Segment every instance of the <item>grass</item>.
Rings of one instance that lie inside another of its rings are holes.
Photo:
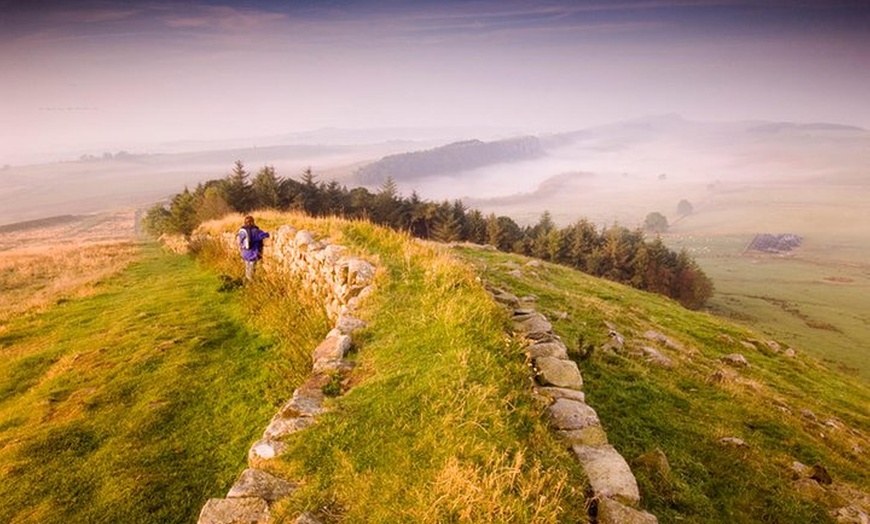
[[[751,238],[746,236],[675,236],[666,239],[675,248],[687,247],[696,257],[699,263],[715,282],[716,292],[709,305],[710,310],[805,351],[829,362],[843,372],[870,380],[870,356],[865,341],[870,339],[870,280],[867,267],[855,254],[863,250],[863,261],[869,253],[860,240],[817,236],[805,241],[805,245],[792,256],[743,255],[742,251]]]
[[[192,522],[207,498],[223,496],[245,464],[246,450],[301,378],[287,364],[313,347],[326,330],[323,315],[306,313],[304,303],[283,304],[284,312],[313,327],[291,334],[268,329],[246,309],[242,292],[220,292],[217,275],[198,266],[188,257],[171,255],[148,245],[138,247],[134,262],[117,275],[94,283],[91,295],[67,299],[44,311],[10,319],[0,337],[0,472],[5,481],[0,486],[0,522]]]
[[[466,265],[456,262],[439,249],[367,223],[336,220],[311,221],[302,217],[261,215],[256,218],[267,231],[282,222],[311,228],[356,252],[369,254],[380,267],[376,293],[365,302],[364,314],[370,325],[355,338],[353,387],[343,395],[330,400],[332,410],[321,417],[317,425],[287,438],[288,452],[274,468],[279,475],[302,483],[302,488],[276,509],[276,522],[290,522],[300,511],[313,511],[327,522],[581,522],[586,520],[585,481],[575,460],[547,429],[543,414],[546,406],[530,394],[530,372],[516,341],[506,336],[507,315],[491,301]],[[230,231],[237,219],[208,226]]]
[[[790,359],[759,344],[751,351],[740,342],[764,337],[708,314],[688,311],[668,300],[545,263],[536,269],[525,266],[526,258],[466,248],[462,255],[476,266],[484,279],[521,295],[537,295],[536,308],[555,319],[558,313],[567,313],[566,319],[553,321],[555,329],[569,345],[583,373],[587,400],[597,411],[612,443],[634,465],[645,506],[663,522],[733,523],[738,522],[832,522],[829,511],[854,500],[853,494],[870,491],[870,464],[864,451],[868,445],[870,391],[864,381],[839,374],[798,350],[798,358]],[[824,465],[834,477],[836,486],[823,501],[812,500],[793,486],[792,461]],[[630,353],[644,346],[654,346],[674,361],[673,369],[654,366]],[[599,349],[609,340],[606,322],[613,324],[627,338],[627,350],[614,352]],[[671,465],[668,473],[645,466],[640,456],[661,449]],[[734,351],[744,354],[751,364],[748,369],[730,369],[718,359]],[[642,333],[652,329],[663,333],[682,347],[679,351],[647,340]],[[748,446],[730,449],[717,441],[725,436],[743,439]],[[600,348],[584,359],[582,350],[591,345]],[[507,271],[520,266],[523,277],[510,276]],[[725,378],[712,380],[718,370]]]
[[[365,300],[360,313],[369,326],[355,335],[348,391],[327,401],[331,409],[313,427],[287,438],[288,453],[269,468],[275,474],[301,483],[301,489],[274,509],[275,522],[291,522],[302,511],[313,511],[326,522],[587,522],[585,478],[572,454],[547,430],[544,402],[531,394],[530,372],[518,342],[507,336],[508,317],[483,290],[481,279],[536,298],[535,308],[549,316],[583,371],[588,402],[595,407],[612,443],[632,464],[641,489],[643,506],[665,523],[832,522],[829,511],[870,492],[867,461],[870,393],[865,382],[831,371],[800,348],[793,360],[756,341],[752,350],[741,343],[766,337],[707,314],[687,311],[671,301],[550,264],[529,268],[524,257],[471,249],[452,251],[365,223],[267,212],[256,215],[261,226],[271,232],[285,222],[330,238],[378,265],[377,291]],[[0,335],[0,492],[0,522],[192,522],[206,498],[223,496],[245,464],[246,453],[269,419],[310,371],[310,353],[329,328],[320,306],[265,267],[256,283],[237,289],[241,264],[209,244],[196,261],[138,245],[131,262],[116,274],[88,284],[88,291],[9,318]],[[655,367],[625,351],[601,351],[608,337],[605,321],[615,325],[633,349],[654,344],[641,335],[654,328],[678,343],[682,349],[655,346],[675,363],[672,369]],[[835,482],[819,501],[795,488],[791,463],[824,464]],[[718,358],[732,352],[743,352],[752,365],[746,369],[729,369]],[[652,467],[642,457],[659,448],[668,458],[669,470]],[[211,231],[234,231],[240,216],[206,225]],[[724,436],[744,439],[746,447],[724,447],[717,441]],[[521,278],[507,273],[520,266]]]

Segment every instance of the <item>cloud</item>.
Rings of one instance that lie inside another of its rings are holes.
[[[221,30],[231,30],[248,31],[287,20],[288,16],[283,13],[243,9],[226,6],[214,6],[202,5],[193,7],[189,13],[170,13],[163,16],[163,20],[167,27],[175,29],[202,28]]]

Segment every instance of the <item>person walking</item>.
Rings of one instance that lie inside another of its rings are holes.
[[[238,241],[241,257],[244,261],[245,265],[245,277],[248,281],[253,280],[257,262],[262,258],[263,244],[263,240],[270,237],[269,233],[262,230],[256,225],[253,216],[246,216],[244,219],[244,225],[239,230],[237,234]]]

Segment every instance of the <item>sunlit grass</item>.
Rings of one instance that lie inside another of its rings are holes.
[[[267,329],[243,306],[239,291],[221,292],[217,274],[199,269],[191,259],[148,246],[127,269],[110,279],[99,281],[91,296],[69,299],[43,312],[11,320],[0,338],[0,470],[4,481],[0,486],[0,521],[44,523],[95,522],[192,522],[207,498],[222,496],[245,465],[246,452],[279,405],[286,400],[303,375],[292,367],[324,334],[314,326],[325,326],[321,313],[307,313],[305,300],[284,305],[284,310],[299,325],[307,324],[313,327],[294,332]],[[283,289],[291,298],[300,295],[298,289]]]
[[[549,264],[528,268],[523,257],[466,249],[463,256],[477,265],[485,279],[521,295],[538,296],[535,307],[556,319],[559,312],[567,318],[554,321],[554,327],[568,344],[583,373],[587,401],[596,409],[612,443],[634,465],[645,506],[663,522],[832,522],[830,511],[848,503],[850,490],[867,493],[870,488],[870,464],[864,451],[868,445],[870,392],[865,383],[827,368],[798,348],[798,356],[791,359],[760,344],[754,350],[739,343],[764,337],[710,315],[686,310],[671,301]],[[823,464],[836,479],[837,489],[825,502],[813,500],[795,490],[791,463]],[[644,345],[653,346],[673,360],[674,368],[657,367],[627,353]],[[661,448],[671,464],[667,475],[636,463],[637,457]],[[609,340],[607,322],[615,326],[629,341],[625,352],[599,350]],[[662,332],[683,348],[675,349],[656,344],[642,336],[650,328]],[[735,370],[720,362],[720,357],[735,352],[746,355],[751,367]],[[724,437],[739,437],[749,445],[744,448],[726,448],[717,441]],[[507,274],[511,267],[521,267],[521,278]],[[580,355],[590,346],[598,347],[585,359]],[[725,372],[720,379],[712,379],[718,370]]]

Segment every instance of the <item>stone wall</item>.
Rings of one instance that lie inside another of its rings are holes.
[[[545,316],[527,307],[531,300],[522,301],[514,295],[503,290],[489,289],[493,297],[511,311],[515,333],[524,340],[526,353],[534,368],[536,393],[549,399],[548,416],[551,428],[566,444],[579,462],[589,481],[592,502],[589,506],[591,521],[600,524],[654,524],[658,522],[655,516],[638,508],[640,495],[636,480],[627,462],[609,441],[594,409],[585,402],[582,377],[577,364],[568,357],[567,348]]]
[[[284,452],[283,438],[316,423],[316,416],[324,412],[325,388],[353,366],[345,358],[353,344],[352,333],[366,324],[354,316],[359,301],[373,290],[375,267],[369,262],[349,255],[344,247],[317,240],[312,232],[285,225],[273,233],[263,261],[265,269],[285,273],[292,278],[298,279],[322,301],[333,327],[312,353],[312,373],[272,418],[259,440],[252,445],[248,453],[248,465],[224,498],[214,498],[207,501],[200,513],[198,524],[264,524],[271,521],[270,508],[275,502],[292,494],[296,487],[294,482],[276,477],[265,471],[269,463]],[[222,239],[229,253],[239,256],[235,233],[223,233]],[[312,515],[303,514],[296,520],[300,523],[317,523]],[[193,242],[203,239],[194,237]]]

